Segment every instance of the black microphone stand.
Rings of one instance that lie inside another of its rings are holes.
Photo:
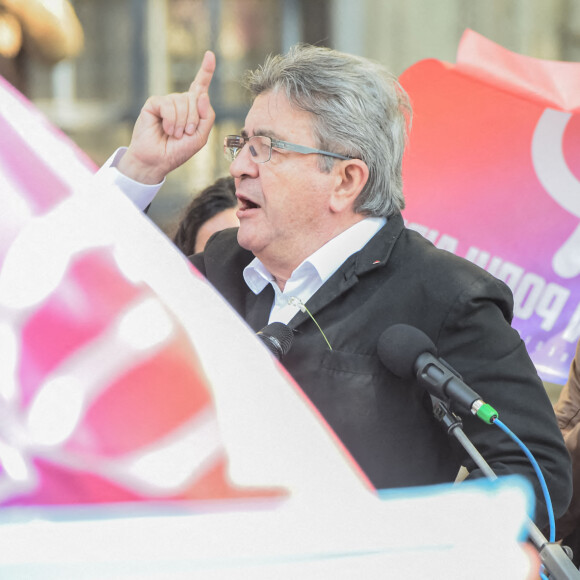
[[[569,554],[570,549],[554,542],[549,542],[532,520],[527,521],[529,526],[528,535],[530,540],[538,552],[548,578],[555,580],[567,580],[580,579],[580,572],[573,563]],[[461,420],[457,415],[450,411],[447,405],[441,400],[430,394],[433,404],[433,411],[435,416],[445,428],[448,434],[454,436],[488,479],[496,480],[497,476],[483,457],[465,434]]]

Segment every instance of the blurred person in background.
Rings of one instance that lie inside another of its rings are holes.
[[[220,178],[197,195],[185,210],[173,239],[177,247],[187,256],[203,251],[207,241],[213,234],[226,228],[239,226],[239,221],[236,215],[238,207],[238,201],[235,194],[235,186],[233,177],[228,176]]]
[[[0,74],[21,92],[26,94],[26,63],[29,58],[35,58],[51,65],[65,59],[75,57],[82,51],[84,44],[83,29],[69,0],[0,0]]]
[[[555,411],[559,426],[563,434],[566,446],[571,456],[573,475],[573,494],[571,502],[565,514],[557,520],[556,525],[557,539],[562,540],[564,544],[572,548],[574,556],[573,560],[576,565],[580,565],[580,340],[577,344],[575,356],[571,364],[568,379],[561,392],[555,407]]]

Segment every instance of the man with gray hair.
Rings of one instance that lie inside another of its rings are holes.
[[[472,478],[483,475],[471,458],[452,441],[433,415],[431,397],[410,378],[398,376],[382,364],[376,348],[384,330],[399,322],[419,329],[433,341],[439,355],[461,373],[465,382],[496,408],[502,419],[528,447],[541,465],[557,514],[564,512],[571,494],[570,462],[550,402],[519,335],[509,324],[513,315],[513,298],[507,286],[470,262],[439,249],[403,224],[402,160],[412,111],[406,93],[393,76],[377,63],[324,48],[300,45],[281,56],[273,56],[246,78],[253,102],[240,135],[225,136],[224,145],[239,202],[239,229],[224,230],[210,239],[204,251],[190,259],[256,332],[274,320],[287,324],[294,332],[293,346],[282,362],[377,488],[417,486],[453,481],[463,464]],[[207,93],[215,66],[215,56],[208,51],[189,92],[148,99],[137,122],[129,149],[114,156],[118,184],[129,177],[143,185],[122,186],[130,196],[146,194],[138,203],[144,208],[166,175],[204,146],[215,118]],[[538,479],[524,454],[502,431],[468,414],[463,420],[465,432],[497,474],[522,474],[535,486],[537,500],[536,521],[543,526],[548,520]]]

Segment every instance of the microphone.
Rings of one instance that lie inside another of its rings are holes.
[[[294,336],[293,332],[287,325],[280,322],[274,322],[269,324],[259,331],[257,332],[257,336],[261,339],[264,344],[279,361],[288,353],[292,345]]]
[[[405,380],[416,380],[425,387],[431,395],[439,399],[452,401],[459,409],[477,416],[483,421],[491,424],[498,416],[497,412],[489,405],[484,402],[481,397],[466,384],[455,370],[437,355],[436,347],[429,337],[422,331],[412,326],[404,324],[395,324],[384,331],[380,337],[377,346],[378,356],[385,367],[395,375]]]
[[[424,385],[431,396],[437,399],[450,399],[463,409],[476,415],[486,423],[494,423],[498,416],[497,412],[466,384],[451,366],[437,356],[437,350],[430,338],[423,332],[415,327],[403,324],[396,324],[386,329],[379,338],[377,349],[380,360],[388,370],[398,377],[405,380],[417,380]],[[531,541],[538,550],[542,563],[550,578],[557,580],[580,578],[580,574],[574,565],[566,547],[554,542],[549,542],[530,519],[528,533]],[[460,426],[450,428],[448,432],[453,434],[486,476],[490,479],[498,479],[494,472],[463,432]],[[501,420],[495,424],[501,427]],[[545,501],[549,505],[549,496]]]

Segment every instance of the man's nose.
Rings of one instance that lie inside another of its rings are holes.
[[[235,178],[245,176],[256,177],[259,172],[258,164],[252,160],[248,144],[246,143],[239,152],[230,165],[230,174]]]

